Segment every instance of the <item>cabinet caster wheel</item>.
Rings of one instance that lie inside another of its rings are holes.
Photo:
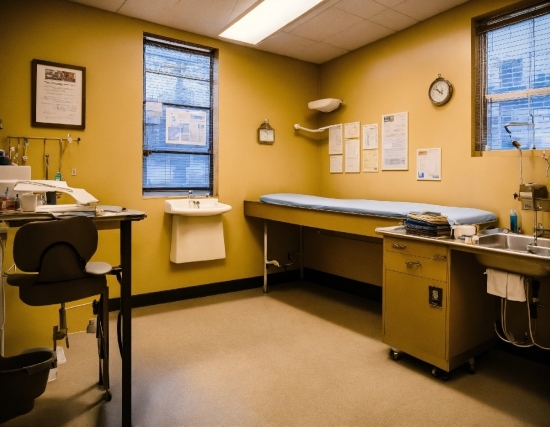
[[[108,402],[112,400],[112,395],[110,391],[106,391],[104,395],[104,400]]]
[[[446,381],[450,378],[450,374],[447,372],[439,368],[435,367],[433,367],[432,371],[432,375],[437,378],[442,379],[440,380]]]
[[[475,373],[475,358],[470,358],[468,362],[468,372],[471,376],[472,375]]]
[[[396,361],[400,359],[400,352],[397,351],[393,349],[390,349],[389,352],[389,356],[392,360]]]

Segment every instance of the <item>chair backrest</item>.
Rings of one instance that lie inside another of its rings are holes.
[[[97,249],[98,241],[98,231],[92,220],[86,217],[74,217],[69,219],[41,222],[32,222],[24,225],[17,231],[14,239],[13,252],[14,262],[20,270],[27,272],[39,272],[38,282],[57,282],[78,279],[86,276],[85,266]]]

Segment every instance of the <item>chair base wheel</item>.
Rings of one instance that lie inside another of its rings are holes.
[[[474,359],[473,357],[469,359],[468,364],[468,372],[471,376],[472,375],[475,373],[475,357]]]

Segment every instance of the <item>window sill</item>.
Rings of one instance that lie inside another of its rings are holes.
[[[502,150],[488,151],[476,152],[475,155],[477,157],[519,157],[520,154],[518,149],[513,149],[511,150]],[[542,157],[544,150],[537,149],[531,150],[533,149],[526,149],[522,151],[522,157]]]

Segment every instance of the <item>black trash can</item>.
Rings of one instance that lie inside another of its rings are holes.
[[[55,358],[53,351],[36,351],[6,358],[0,356],[0,424],[17,416],[25,414],[31,411],[34,406],[34,400],[44,392],[47,384],[50,369],[55,366]]]

